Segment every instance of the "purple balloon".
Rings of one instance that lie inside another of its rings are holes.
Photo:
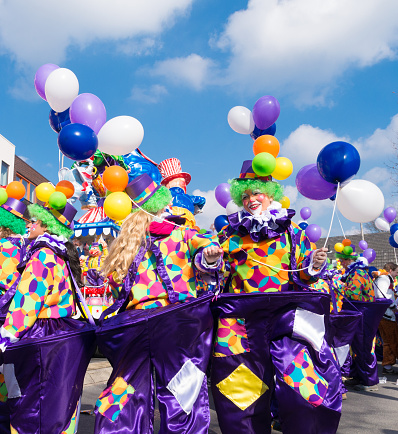
[[[60,67],[54,64],[43,64],[37,71],[35,75],[34,84],[36,90],[38,94],[43,100],[48,101],[46,100],[45,91],[45,84],[48,77],[53,71],[60,68]]]
[[[390,223],[394,221],[396,217],[397,213],[394,207],[389,207],[384,210],[384,217],[387,222]]]
[[[305,232],[308,238],[311,242],[315,243],[320,239],[321,235],[321,227],[315,224],[312,224],[308,226],[307,227],[305,231]]]
[[[252,113],[255,124],[260,130],[264,130],[268,128],[275,123],[279,116],[280,112],[280,106],[278,100],[272,96],[267,95],[258,99],[253,108]]]
[[[217,201],[222,207],[226,208],[227,204],[232,200],[230,193],[230,184],[226,183],[222,183],[217,186],[215,190],[215,197]]]
[[[311,216],[311,209],[308,207],[303,207],[300,211],[300,215],[303,220],[306,220],[310,218]]]
[[[325,181],[319,173],[316,164],[311,164],[301,168],[296,176],[296,185],[299,192],[304,196],[310,199],[315,200],[320,200],[327,199],[331,197],[336,193],[337,189],[337,185]]]
[[[84,93],[77,96],[73,101],[70,107],[70,119],[72,123],[77,123],[85,125],[89,127],[97,134],[105,123],[106,121],[106,110],[104,105],[100,99],[95,95],[88,93]]]
[[[364,257],[368,260],[368,264],[369,263],[373,262],[376,257],[376,251],[370,248],[366,248],[363,253],[363,257]]]
[[[360,240],[358,244],[361,249],[364,250],[368,249],[368,243],[364,240]]]

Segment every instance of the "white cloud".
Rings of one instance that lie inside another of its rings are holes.
[[[32,161],[27,157],[21,155],[17,156],[23,161],[28,164]]]
[[[167,90],[164,86],[160,85],[153,85],[147,88],[143,88],[138,86],[133,87],[131,93],[131,99],[145,103],[152,104],[158,103],[160,101],[161,97],[168,94]]]
[[[215,218],[219,215],[225,215],[226,213],[225,208],[221,207],[218,203],[215,198],[215,190],[203,191],[195,189],[192,194],[197,196],[201,196],[206,198],[206,203],[203,209],[203,213],[197,214],[195,217],[197,225],[202,228],[208,230],[214,222]]]
[[[293,186],[288,185],[284,186],[284,195],[289,198],[290,202],[291,206],[292,205],[296,202],[298,195],[298,191],[296,187],[294,186]]]
[[[204,58],[196,54],[191,54],[186,57],[168,59],[164,61],[158,62],[151,68],[151,75],[164,77],[177,84],[183,83],[199,91],[211,78],[214,67],[214,62],[208,58]]]
[[[218,47],[232,54],[226,77],[227,81],[235,86],[239,84],[241,90],[256,93],[264,91],[287,95],[294,99],[297,104],[331,104],[326,98],[334,83],[350,68],[362,68],[373,65],[382,60],[395,58],[398,39],[398,23],[396,19],[398,4],[395,0],[385,0],[381,3],[377,0],[348,0],[344,1],[294,0],[281,1],[275,0],[249,0],[247,9],[238,11],[231,15],[223,32],[218,39]]]

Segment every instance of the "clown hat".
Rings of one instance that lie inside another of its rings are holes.
[[[252,160],[245,160],[242,165],[242,167],[240,173],[239,178],[235,178],[238,180],[249,179],[258,179],[265,182],[272,181],[272,177],[271,175],[262,177],[257,175],[254,171],[252,167]]]
[[[21,201],[17,199],[13,198],[8,198],[6,202],[0,206],[0,227],[7,228],[13,232],[11,233],[17,234],[24,235],[26,231],[25,223],[23,219],[23,215],[26,210],[26,205]]]
[[[159,163],[158,168],[163,179],[162,178],[161,184],[164,185],[176,178],[184,178],[187,186],[191,180],[191,174],[184,172],[182,172],[181,163],[179,159],[175,158],[170,158],[166,159]]]
[[[336,252],[335,254],[336,258],[341,259],[351,259],[354,261],[356,261],[358,259],[359,255],[358,253],[353,252],[349,254],[346,254],[342,252]]]

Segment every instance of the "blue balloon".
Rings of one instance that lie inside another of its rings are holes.
[[[51,109],[49,116],[49,123],[51,127],[55,132],[59,133],[62,129],[62,128],[71,123],[69,115],[69,108],[63,112],[55,112],[55,111]]]
[[[302,230],[306,230],[306,228],[307,228],[309,224],[306,222],[301,222],[299,225],[299,226]]]
[[[320,174],[327,182],[336,184],[344,182],[353,176],[358,172],[360,165],[360,157],[356,148],[348,143],[340,141],[336,142],[333,142],[325,146],[320,152],[317,158],[317,167]]]
[[[98,137],[92,129],[85,125],[77,123],[72,123],[65,126],[60,132],[58,138],[58,144],[59,148],[64,155],[73,160],[80,161],[87,159],[93,156],[98,147]]]
[[[260,130],[256,125],[253,131],[250,135],[253,139],[254,140],[263,135],[270,135],[274,136],[276,132],[276,123],[275,123],[271,125],[271,126],[264,130]]]
[[[227,215],[220,215],[216,217],[214,221],[214,226],[217,232],[220,232],[223,228],[229,224],[228,218]]]
[[[394,235],[394,234],[398,229],[398,223],[394,223],[396,224],[391,225],[390,230],[390,234],[393,235]]]
[[[392,234],[389,238],[389,244],[394,248],[398,248],[398,243],[395,242],[394,237]]]
[[[141,153],[135,150],[130,153],[123,156],[124,163],[130,167],[129,178],[129,183],[138,176],[144,173],[149,174],[156,183],[160,184],[162,180],[162,177],[155,163],[151,162],[151,160],[144,157]]]

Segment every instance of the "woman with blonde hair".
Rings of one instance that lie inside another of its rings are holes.
[[[97,331],[98,344],[101,351],[111,362],[113,370],[106,389],[101,394],[96,405],[96,433],[120,432],[126,429],[134,433],[152,432],[154,411],[154,387],[158,399],[161,418],[161,432],[186,433],[206,433],[210,422],[209,407],[205,374],[211,350],[213,321],[209,306],[213,293],[197,298],[196,279],[198,273],[214,278],[221,265],[222,250],[209,233],[200,233],[196,230],[180,226],[173,221],[159,218],[171,201],[171,195],[167,188],[157,185],[148,174],[143,174],[134,179],[125,190],[134,202],[135,210],[123,223],[119,236],[113,243],[102,269],[117,293],[117,301],[103,315],[100,322],[107,318]],[[118,309],[118,315],[110,317]],[[156,386],[154,381],[153,370],[156,378]]]

